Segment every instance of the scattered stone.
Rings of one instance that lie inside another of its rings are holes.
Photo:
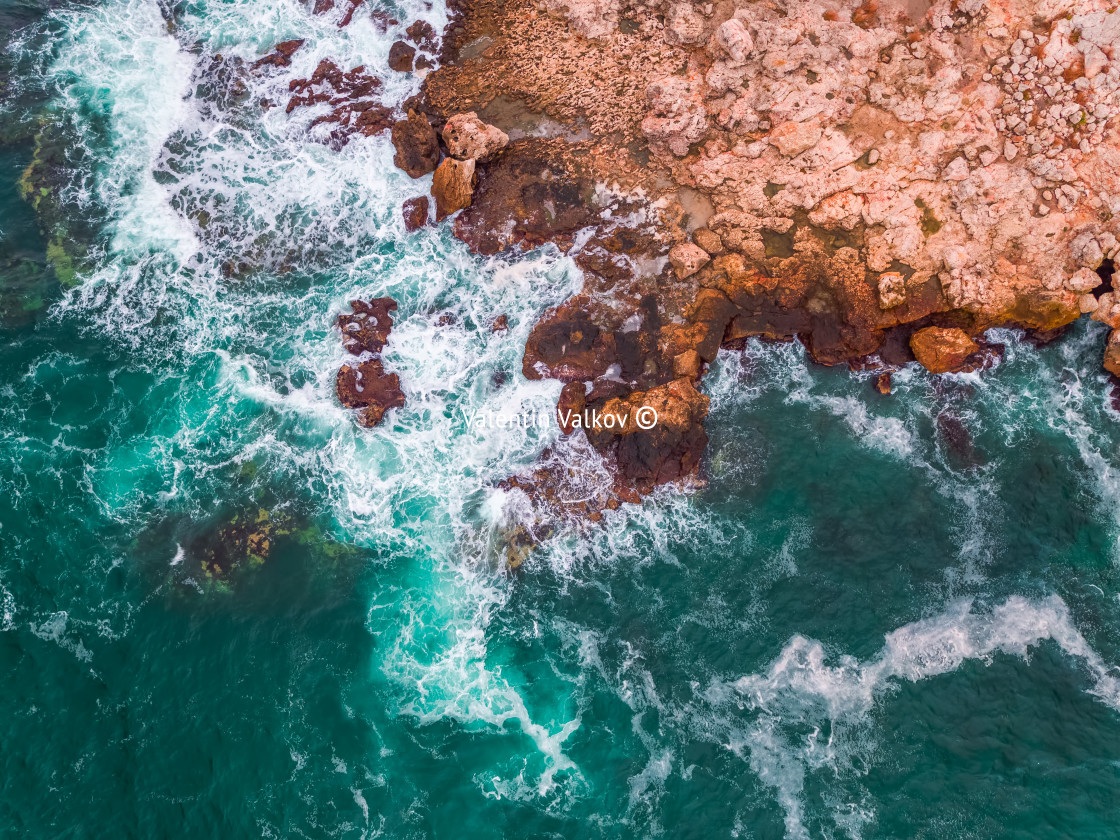
[[[669,252],[669,259],[678,278],[684,279],[694,274],[710,262],[711,258],[707,252],[696,244],[688,243],[680,243],[672,248]]]
[[[876,375],[873,381],[875,390],[882,395],[890,395],[892,390],[892,376],[891,372],[887,371]]]
[[[700,228],[693,232],[693,239],[695,243],[707,253],[714,256],[723,252],[723,245],[719,235],[706,228]]]
[[[508,331],[509,328],[508,323],[508,318],[506,314],[501,314],[492,322],[490,329],[492,333],[503,332]]]

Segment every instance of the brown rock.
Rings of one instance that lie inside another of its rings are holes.
[[[354,367],[345,364],[340,368],[336,380],[336,389],[340,402],[348,408],[363,409],[359,416],[359,422],[368,427],[379,424],[390,407],[402,407],[405,403],[405,397],[400,388],[399,377],[396,373],[386,374],[379,359],[370,359],[359,363]]]
[[[508,329],[508,318],[506,314],[501,314],[495,319],[490,328],[492,333],[507,331]]]
[[[404,200],[402,209],[406,230],[412,233],[427,224],[429,213],[429,198],[425,195]]]
[[[365,136],[373,136],[390,127],[392,123],[390,110],[373,98],[382,89],[381,81],[365,72],[364,65],[345,72],[328,59],[323,59],[310,78],[291,80],[289,90],[292,94],[285,112],[290,113],[297,108],[329,103],[333,108],[329,113],[315,118],[308,127],[312,129],[321,124],[332,124],[336,126],[328,136],[329,143],[337,149],[345,145],[353,134],[359,133]]]
[[[597,414],[587,414],[592,420],[586,429],[590,441],[602,453],[614,450],[620,475],[625,482],[643,492],[649,492],[656,486],[696,474],[708,439],[702,423],[708,412],[709,398],[696,390],[690,378],[680,378],[644,392],[635,392],[624,398],[608,400],[598,408]],[[613,417],[613,429],[602,422]]]
[[[587,297],[579,296],[545,314],[533,329],[527,341],[523,361],[523,375],[529,380],[538,380],[547,377],[565,382],[594,380],[605,373],[616,360],[615,337],[591,321],[586,311]]]
[[[688,350],[674,357],[673,362],[673,375],[678,378],[685,377],[693,379],[699,379],[703,361],[699,353],[694,350]]]
[[[567,435],[572,433],[577,427],[573,420],[584,411],[586,403],[586,391],[583,383],[578,381],[566,383],[561,392],[557,407],[557,420],[562,432]]]
[[[509,137],[499,129],[480,120],[474,112],[468,112],[455,115],[448,120],[441,133],[451,156],[460,160],[473,159],[477,161],[489,160],[509,144]]]
[[[965,367],[969,356],[979,349],[979,345],[962,330],[958,328],[927,327],[914,333],[910,340],[910,347],[917,361],[932,373],[939,374],[958,371]]]
[[[718,255],[724,251],[722,241],[718,234],[706,228],[700,228],[693,232],[693,238],[696,244],[706,252],[711,255]]]
[[[350,302],[352,313],[339,315],[337,325],[342,332],[344,346],[351,354],[358,355],[365,353],[380,353],[386,344],[393,325],[392,311],[397,309],[397,304],[392,298],[384,297],[367,301],[355,300]]]
[[[276,44],[272,53],[258,60],[252,65],[254,68],[262,66],[290,67],[292,55],[305,43],[305,39],[294,39]]]
[[[1120,377],[1120,330],[1113,329],[1108,338],[1104,354],[1103,365],[1105,369],[1115,376]]]
[[[396,122],[392,127],[391,138],[396,151],[393,163],[413,178],[419,178],[435,170],[440,156],[438,138],[434,129],[425,117],[410,108],[407,118]]]
[[[435,49],[436,41],[436,31],[430,24],[422,20],[416,20],[406,28],[406,33],[415,44],[422,49],[431,51]]]
[[[474,159],[463,161],[446,157],[436,169],[432,184],[432,193],[436,201],[436,220],[440,221],[455,212],[470,207],[475,183],[475,163]]]
[[[411,72],[413,68],[413,63],[416,52],[414,47],[403,41],[396,41],[391,46],[389,51],[388,60],[389,67],[393,70],[399,72]]]
[[[518,243],[524,248],[553,242],[562,248],[568,247],[575,232],[600,220],[594,201],[594,186],[564,156],[568,147],[566,142],[533,137],[517,140],[485,167],[486,175],[479,182],[471,207],[455,219],[455,234],[479,254],[493,255]]]
[[[877,392],[884,395],[890,395],[892,388],[892,373],[888,371],[877,374],[874,380],[874,386]]]

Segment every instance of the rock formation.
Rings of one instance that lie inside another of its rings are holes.
[[[440,65],[409,107],[443,135],[450,157],[440,165],[437,219],[460,209],[454,232],[480,254],[552,242],[571,253],[586,276],[582,295],[545,314],[527,341],[524,375],[564,380],[564,403],[629,411],[652,399],[673,418],[661,433],[589,434],[617,479],[614,500],[696,472],[706,409],[695,386],[720,347],[739,347],[748,337],[801,341],[815,361],[876,372],[880,390],[889,393],[889,371],[918,359],[932,371],[977,369],[999,357],[980,337],[993,326],[1018,326],[1045,340],[1083,314],[1120,329],[1111,275],[1120,246],[1120,146],[1113,115],[1120,104],[1120,12],[1103,0],[938,0],[918,5],[900,0],[731,0],[720,4],[634,0],[461,0],[445,35]],[[517,479],[516,487],[558,480],[545,460],[533,476]],[[1109,340],[1109,370],[1120,370],[1120,339]],[[488,157],[499,136],[510,138],[496,158]]]
[[[379,424],[388,408],[404,406],[405,400],[397,374],[385,372],[380,355],[388,340],[393,324],[391,313],[398,306],[392,298],[378,298],[367,302],[359,300],[351,301],[351,312],[338,316],[337,324],[342,334],[344,347],[352,354],[361,358],[355,365],[342,365],[336,377],[336,392],[341,403],[348,408],[359,409],[358,421],[368,428]]]

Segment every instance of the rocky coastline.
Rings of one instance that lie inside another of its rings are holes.
[[[721,347],[739,347],[749,338],[802,342],[815,362],[873,372],[877,390],[889,394],[891,372],[916,362],[936,374],[983,369],[999,359],[1001,348],[983,340],[990,327],[1021,326],[1033,341],[1048,341],[1084,314],[1113,328],[1104,357],[1105,369],[1120,375],[1120,297],[1112,288],[1113,261],[1120,252],[1120,146],[1112,117],[1120,100],[1120,13],[1099,0],[937,0],[724,0],[714,3],[613,0],[461,0],[453,6],[435,70],[423,69],[422,89],[391,127],[397,165],[415,179],[431,173],[436,222],[449,218],[456,235],[481,255],[552,243],[573,257],[585,276],[582,293],[544,314],[526,343],[523,375],[562,380],[561,409],[631,410],[655,404],[662,420],[655,429],[593,430],[587,436],[610,476],[591,497],[564,492],[572,477],[546,455],[533,474],[509,479],[551,514],[593,515],[669,483],[695,480],[707,441],[702,377]],[[416,196],[403,209],[410,230],[428,223],[427,196]]]

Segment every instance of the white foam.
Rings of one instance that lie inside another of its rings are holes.
[[[1027,658],[1031,649],[1050,639],[1085,668],[1092,682],[1091,693],[1108,706],[1120,711],[1120,681],[1075,626],[1062,599],[1055,595],[1037,601],[1015,596],[990,610],[981,610],[969,599],[958,600],[938,615],[908,624],[888,634],[879,653],[865,662],[848,655],[831,656],[821,642],[794,635],[766,671],[725,683],[713,683],[703,695],[716,709],[730,703],[750,712],[753,720],[744,730],[733,724],[723,735],[725,746],[748,760],[761,781],[774,789],[785,811],[787,837],[809,837],[804,821],[803,794],[806,774],[824,769],[831,774],[858,775],[855,759],[871,760],[868,752],[874,743],[867,714],[898,680],[916,682],[955,671],[966,661],[988,662],[998,653]],[[858,826],[867,821],[866,807],[846,803],[837,816],[858,834]],[[819,736],[824,728],[830,733],[825,741]]]

